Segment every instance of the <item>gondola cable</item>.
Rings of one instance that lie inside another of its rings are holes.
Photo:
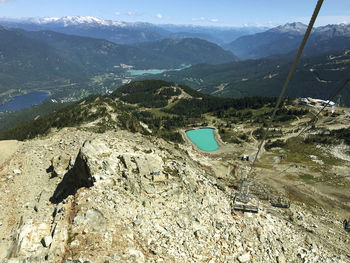
[[[263,136],[262,140],[259,146],[253,162],[247,175],[242,177],[242,181],[240,191],[234,198],[234,204],[233,209],[236,210],[248,211],[253,212],[257,212],[259,208],[259,200],[256,198],[250,198],[249,193],[249,183],[247,179],[251,174],[253,170],[259,154],[266,139],[269,130],[271,125],[274,120],[277,111],[281,103],[285,93],[295,71],[298,62],[301,56],[303,50],[307,41],[317,17],[323,3],[323,0],[318,0],[312,16],[297,54],[289,73],[276,104],[272,115],[268,122],[268,124]],[[249,205],[248,203],[250,199],[254,199],[254,205]]]
[[[253,170],[259,154],[266,139],[269,130],[271,125],[274,120],[277,111],[280,105],[291,80],[296,68],[298,62],[301,56],[303,50],[305,46],[317,17],[323,3],[323,0],[318,0],[317,4],[314,11],[303,39],[293,64],[291,68],[285,83],[281,91],[280,95],[276,104],[272,115],[268,122],[267,127],[264,132],[263,137],[260,144],[249,171],[247,177],[249,177]]]

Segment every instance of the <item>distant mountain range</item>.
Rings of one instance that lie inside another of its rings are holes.
[[[54,81],[60,79],[76,81],[86,81],[93,75],[102,73],[111,72],[122,63],[141,69],[148,69],[155,68],[166,69],[178,67],[183,64],[212,63],[225,63],[236,59],[232,53],[224,50],[215,44],[199,39],[168,39],[162,40],[167,48],[160,52],[158,48],[164,44],[158,42],[136,46],[116,44],[106,40],[64,34],[51,31],[28,31],[20,29],[11,30],[0,27],[0,34],[0,94],[6,90],[32,87],[43,81]],[[48,89],[52,88],[52,84],[46,83]]]
[[[256,95],[263,96],[277,96],[289,69],[290,64],[306,29],[306,25],[299,23],[291,23],[254,34],[240,37],[227,46],[233,53],[204,39],[209,39],[223,43],[246,32],[255,33],[256,28],[218,28],[172,25],[155,25],[147,23],[130,23],[102,20],[92,17],[66,17],[60,18],[31,19],[23,21],[4,21],[0,22],[5,27],[0,27],[0,96],[19,89],[31,90],[35,88],[54,90],[57,85],[67,87],[60,92],[65,93],[73,89],[80,90],[94,76],[112,72],[116,73],[121,64],[130,65],[137,69],[172,69],[190,63],[193,67],[177,72],[168,72],[151,77],[186,84],[204,92],[225,97],[239,97]],[[349,75],[349,53],[345,49],[350,47],[350,25],[341,24],[315,28],[303,53],[303,60],[299,65],[293,80],[295,87],[289,96],[311,96],[326,98],[332,88]],[[258,59],[237,62],[237,57],[244,59]],[[350,96],[344,94],[345,101],[350,102]],[[134,44],[117,44],[120,41]]]
[[[230,51],[224,51],[222,48],[215,44],[198,38],[177,38],[173,39],[165,39],[153,42],[147,42],[134,45],[145,52],[156,54],[165,57],[172,61],[178,61],[178,63],[193,64],[207,63],[212,64],[219,64],[224,62],[230,62],[238,60]]]
[[[274,28],[254,27],[209,27],[189,25],[158,25],[140,22],[132,23],[100,19],[93,17],[66,16],[61,18],[31,18],[23,20],[0,19],[0,24],[8,28],[22,29],[33,31],[52,31],[72,35],[103,39],[119,44],[137,44],[147,42],[152,42],[176,38],[176,39],[197,38],[217,44],[230,51],[241,60],[250,59],[258,59],[264,57],[286,55],[293,56],[298,48],[301,41],[306,30],[307,26],[299,22],[289,23]],[[350,41],[350,25],[341,24],[339,25],[329,25],[315,28],[312,33],[309,39],[303,55],[314,55],[341,50],[349,47]]]
[[[228,43],[241,36],[264,31],[267,28],[261,27],[208,27],[188,25],[157,25],[139,22],[135,23],[130,23],[118,21],[104,20],[93,17],[68,16],[60,18],[32,18],[24,20],[4,19],[0,19],[0,24],[9,28],[17,28],[34,31],[43,30],[49,30],[62,33],[97,38],[105,39],[118,44],[131,44],[159,40],[167,38],[198,38],[219,44]]]
[[[11,89],[19,89],[24,88],[26,82],[29,87],[31,82],[44,81],[52,81],[63,78],[67,79],[74,78],[78,75],[83,78],[87,77],[86,73],[83,69],[82,65],[75,63],[67,57],[62,56],[52,47],[51,47],[46,43],[26,36],[21,32],[0,28],[0,61],[1,65],[0,70],[0,93],[5,92]]]
[[[224,47],[231,51],[241,59],[256,59],[276,55],[282,55],[289,54],[294,55],[299,47],[307,27],[307,26],[301,23],[288,23],[283,26],[279,26],[260,33],[240,37]],[[350,47],[350,25],[340,24],[338,25],[329,25],[315,28],[311,34],[304,51],[303,55],[316,55],[329,52],[342,50]]]
[[[229,43],[241,36],[254,34],[265,31],[269,28],[265,27],[255,27],[251,26],[241,27],[215,27],[213,26],[209,27],[188,25],[158,25],[162,28],[170,32],[171,32],[171,37],[193,37],[203,39],[220,45],[224,45],[225,43]]]

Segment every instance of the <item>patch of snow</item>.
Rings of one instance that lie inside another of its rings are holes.
[[[29,22],[39,24],[47,24],[54,23],[61,24],[64,26],[76,25],[87,24],[91,24],[107,26],[124,26],[128,25],[128,23],[119,21],[105,20],[101,19],[91,16],[66,16],[61,18],[55,17],[35,18],[31,18],[26,21]]]
[[[279,26],[268,31],[274,32],[289,33],[298,33],[302,34],[306,31],[307,27],[308,26],[304,24],[299,22],[295,22],[293,23],[288,23],[282,26]]]

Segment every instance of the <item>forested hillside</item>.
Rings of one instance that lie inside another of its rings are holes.
[[[237,99],[220,98],[199,93],[187,86],[179,85],[175,83],[156,80],[146,80],[144,81],[137,81],[123,86],[110,95],[98,96],[99,95],[91,96],[73,105],[66,107],[46,116],[40,117],[33,121],[18,125],[6,131],[0,132],[0,140],[5,139],[16,139],[20,140],[29,139],[39,135],[48,133],[53,128],[60,128],[72,126],[79,126],[89,122],[96,121],[97,131],[101,132],[118,127],[132,131],[138,131],[145,134],[153,134],[169,140],[182,141],[181,136],[177,133],[176,129],[192,125],[203,120],[203,114],[212,114],[213,116],[222,117],[226,116],[225,112],[229,112],[250,109],[257,109],[271,105],[275,102],[275,98],[261,97],[253,97]],[[145,123],[149,128],[143,127],[140,122]]]
[[[230,62],[237,60],[237,57],[233,55],[230,51],[226,51],[217,45],[207,41],[197,38],[173,38],[169,39],[166,39],[154,42],[148,42],[135,45],[146,52],[150,52],[158,54],[164,57],[168,58],[173,61],[178,61],[178,63],[193,64],[198,64],[202,63],[215,64]]]
[[[154,47],[145,46],[141,47],[116,44],[105,40],[64,34],[51,31],[38,31],[10,30],[0,27],[0,60],[1,64],[0,73],[0,94],[21,89],[26,90],[40,89],[45,90],[55,90],[65,87],[64,92],[71,94],[73,90],[80,91],[86,88],[92,77],[109,73],[117,73],[124,72],[120,65],[137,69],[166,69],[177,68],[184,64],[211,63],[222,63],[235,60],[234,55],[218,46],[203,40],[196,39],[178,40],[173,39],[166,44],[167,48],[161,52],[156,48],[160,43],[148,44]]]
[[[188,85],[204,93],[210,94],[222,97],[233,97],[235,98],[249,96],[278,96],[289,72],[292,61],[291,58],[276,58],[242,61],[217,65],[213,65],[203,64],[179,71],[173,71],[151,77]],[[327,55],[308,57],[301,59],[288,89],[286,95],[292,97],[311,97],[327,99],[343,84],[345,80],[349,78],[350,68],[350,51],[331,53]],[[350,104],[350,91],[347,87],[341,94],[340,99],[342,103]]]

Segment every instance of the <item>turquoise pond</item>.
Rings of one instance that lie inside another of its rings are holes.
[[[190,130],[186,131],[186,134],[191,141],[200,149],[206,151],[214,151],[218,149],[219,147],[214,135],[214,129],[208,128],[204,128],[202,129]]]
[[[131,74],[133,76],[138,76],[146,74],[160,74],[164,72],[165,71],[167,70],[156,69],[146,70],[139,70],[131,69],[126,71]]]
[[[191,65],[185,65],[175,69],[151,69],[143,70],[131,69],[127,70],[128,73],[133,76],[139,76],[147,74],[160,74],[167,71],[179,71],[183,69],[185,69],[191,67]]]

